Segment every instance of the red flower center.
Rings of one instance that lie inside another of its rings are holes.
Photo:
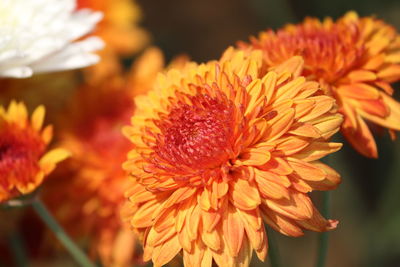
[[[37,134],[30,129],[20,129],[14,125],[5,125],[0,133],[0,185],[8,189],[10,179],[16,179],[23,183],[27,183],[33,179],[39,170],[38,162],[45,149],[45,144]]]
[[[305,61],[305,66],[303,75],[307,77],[310,76],[314,79],[321,79],[329,83],[333,83],[344,76],[350,71],[362,64],[362,57],[365,52],[364,47],[357,45],[360,38],[360,33],[358,28],[347,25],[349,27],[335,27],[328,29],[319,28],[308,25],[302,25],[290,30],[281,30],[276,33],[276,38],[266,39],[263,43],[255,44],[255,48],[261,48],[265,51],[268,64],[279,64],[286,60],[290,57],[295,55],[299,55],[303,57]]]
[[[157,136],[157,142],[154,149],[157,155],[165,161],[174,166],[182,165],[194,169],[215,168],[228,159],[227,150],[231,148],[231,139],[233,131],[233,105],[229,103],[226,99],[223,100],[200,94],[188,97],[192,105],[184,103],[180,103],[172,108],[169,114],[165,116],[161,116],[162,120],[156,123],[162,133]]]

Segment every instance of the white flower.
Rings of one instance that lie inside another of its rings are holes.
[[[99,61],[99,57],[91,52],[103,48],[103,42],[98,37],[91,37],[81,40],[83,36],[90,32],[102,18],[102,13],[84,9],[76,10],[76,0],[0,0],[0,77],[12,77],[21,78],[30,77],[34,73],[57,71],[85,67],[94,64]]]

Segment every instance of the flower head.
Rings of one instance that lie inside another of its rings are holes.
[[[52,127],[48,126],[42,129],[45,111],[44,106],[39,106],[33,113],[29,121],[26,108],[23,103],[19,103],[12,101],[7,110],[2,107],[0,109],[0,202],[6,201],[20,195],[29,193],[36,189],[42,182],[45,177],[53,170],[58,162],[63,160],[70,154],[62,149],[54,149],[46,153],[46,148],[52,137]]]
[[[119,64],[119,56],[130,56],[142,49],[149,41],[149,34],[138,25],[141,18],[141,11],[134,0],[77,0],[78,9],[88,8],[94,10],[102,12],[104,16],[103,20],[101,21],[93,34],[102,38],[106,44],[105,47],[99,54],[101,61],[92,67],[86,70],[88,80],[92,83],[101,81],[111,76],[118,70]]]
[[[335,109],[335,100],[328,96],[320,95],[318,82],[308,82],[297,74],[302,70],[302,58],[295,57],[261,77],[261,53],[253,52],[248,57],[242,52],[236,52],[231,59],[199,65],[188,65],[183,71],[171,70],[165,75],[160,75],[153,90],[145,96],[137,96],[135,113],[131,120],[132,126],[125,128],[125,133],[134,145],[124,166],[132,175],[136,184],[130,188],[126,194],[129,199],[122,214],[131,224],[134,230],[142,234],[144,246],[144,259],[153,261],[155,266],[161,266],[167,263],[182,251],[185,266],[212,266],[213,259],[218,266],[248,266],[253,249],[262,261],[266,257],[268,242],[263,221],[281,233],[292,236],[303,235],[302,229],[325,231],[336,227],[337,222],[324,219],[315,208],[307,193],[316,190],[329,190],[335,188],[340,180],[339,175],[329,167],[319,162],[320,158],[339,149],[341,144],[327,142],[328,138],[338,130],[342,119]]]
[[[329,17],[323,21],[313,18],[307,18],[303,23],[296,25],[289,25],[275,32],[270,30],[263,32],[256,38],[251,38],[250,44],[241,43],[239,46],[243,49],[259,49],[263,51],[264,62],[266,69],[281,63],[291,57],[299,54],[305,59],[305,66],[302,74],[310,80],[316,80],[320,82],[326,93],[335,97],[339,106],[339,110],[344,116],[344,122],[341,129],[343,134],[359,153],[369,157],[377,157],[377,149],[376,144],[365,120],[389,129],[393,134],[393,130],[400,130],[400,104],[391,97],[393,90],[390,83],[400,80],[400,37],[393,27],[380,20],[370,17],[359,18],[356,13],[350,12],[335,22]]]
[[[78,9],[83,9],[88,8],[93,10],[100,11],[104,14],[104,19],[99,24],[95,32],[98,35],[102,37],[102,38],[110,48],[119,54],[126,55],[137,51],[142,48],[147,43],[149,38],[148,33],[138,26],[141,16],[141,12],[139,7],[135,1],[127,0],[77,0]]]
[[[31,76],[34,73],[56,71],[83,67],[94,64],[99,60],[98,56],[91,52],[100,49],[103,45],[102,41],[97,37],[93,37],[78,41],[75,41],[91,31],[102,16],[100,12],[92,12],[87,9],[76,11],[76,5],[75,0],[61,0],[57,1],[47,0],[28,1],[22,0],[5,0],[0,2],[0,21],[1,27],[0,31],[3,40],[0,46],[0,77],[11,77],[22,78]]]

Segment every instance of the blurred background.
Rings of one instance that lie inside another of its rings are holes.
[[[201,62],[218,58],[224,49],[240,40],[247,40],[250,35],[254,35],[267,28],[276,28],[288,23],[296,23],[302,21],[307,15],[322,18],[329,16],[337,18],[350,10],[357,11],[361,17],[373,15],[386,21],[400,30],[400,0],[338,0],[334,1],[324,0],[219,0],[180,0],[160,1],[138,0],[143,12],[143,26],[152,33],[153,42],[162,49],[168,59],[181,53],[187,53],[193,60]],[[400,267],[400,141],[391,142],[388,133],[376,131],[380,159],[374,160],[364,158],[351,149],[344,140],[340,140],[345,144],[343,149],[330,157],[329,162],[343,177],[341,186],[331,193],[332,206],[331,217],[340,221],[338,229],[330,233],[330,244],[327,267]],[[318,242],[318,234],[309,231],[303,238],[290,238],[273,232],[279,247],[282,267],[314,267]],[[254,260],[253,266],[268,266]],[[317,192],[314,196],[317,204],[321,198]],[[398,93],[396,99],[400,99]]]
[[[149,32],[152,44],[157,46],[164,52],[167,62],[178,55],[185,54],[195,61],[202,62],[218,58],[225,49],[239,40],[247,40],[248,37],[268,28],[278,28],[287,23],[297,23],[307,16],[322,18],[328,16],[337,18],[350,10],[357,11],[361,17],[373,15],[393,25],[400,31],[400,0],[394,0],[300,0],[172,0],[166,1],[144,0],[135,0],[142,11],[141,27]],[[342,176],[343,180],[341,186],[331,193],[331,218],[340,220],[338,228],[329,234],[330,242],[326,267],[400,267],[400,140],[392,142],[386,132],[375,129],[379,151],[379,160],[366,159],[352,150],[344,140],[344,148],[329,158],[329,162]],[[278,243],[281,267],[309,267],[315,265],[319,234],[308,232],[302,238],[289,238],[276,233],[269,233]],[[40,222],[30,221],[22,232],[35,246],[40,240],[40,233],[31,231]],[[64,255],[55,263],[44,264],[40,260],[31,266],[77,266]],[[133,57],[127,57],[125,61],[127,67],[137,57],[141,55],[140,51]],[[269,266],[269,262],[261,263],[254,257],[252,266]],[[318,192],[312,195],[318,207],[320,206],[321,196]],[[32,91],[31,95],[24,93],[26,99],[37,99],[36,91]],[[5,223],[13,223],[2,217],[0,221],[0,226]],[[397,92],[396,99],[400,100],[399,85],[396,84]],[[59,79],[55,78],[52,83],[64,83]],[[59,99],[66,97],[57,93]],[[63,74],[64,80],[69,78]]]

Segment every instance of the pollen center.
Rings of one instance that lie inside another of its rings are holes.
[[[44,150],[44,144],[38,136],[34,135],[34,133],[26,130],[23,131],[14,126],[10,126],[8,127],[4,127],[0,134],[0,177],[7,179],[4,182],[11,176],[16,177],[24,181],[28,181],[33,179],[39,169],[38,161]]]
[[[268,64],[275,65],[283,62],[292,56],[299,55],[305,59],[304,76],[310,77],[317,80],[321,79],[329,83],[334,83],[350,71],[361,64],[362,56],[365,51],[363,46],[358,45],[360,34],[357,29],[350,27],[340,28],[342,27],[334,27],[327,29],[316,27],[303,27],[299,26],[290,29],[278,31],[276,35],[270,38],[265,38],[260,44],[256,44],[254,48],[262,48],[266,53],[266,59]]]
[[[176,166],[183,165],[195,169],[200,169],[217,167],[227,160],[228,155],[226,151],[230,149],[230,142],[232,134],[232,105],[224,101],[213,98],[207,95],[190,96],[191,104],[181,103],[173,107],[168,114],[158,125],[162,133],[157,137],[157,143],[155,148],[156,154],[164,160]]]

